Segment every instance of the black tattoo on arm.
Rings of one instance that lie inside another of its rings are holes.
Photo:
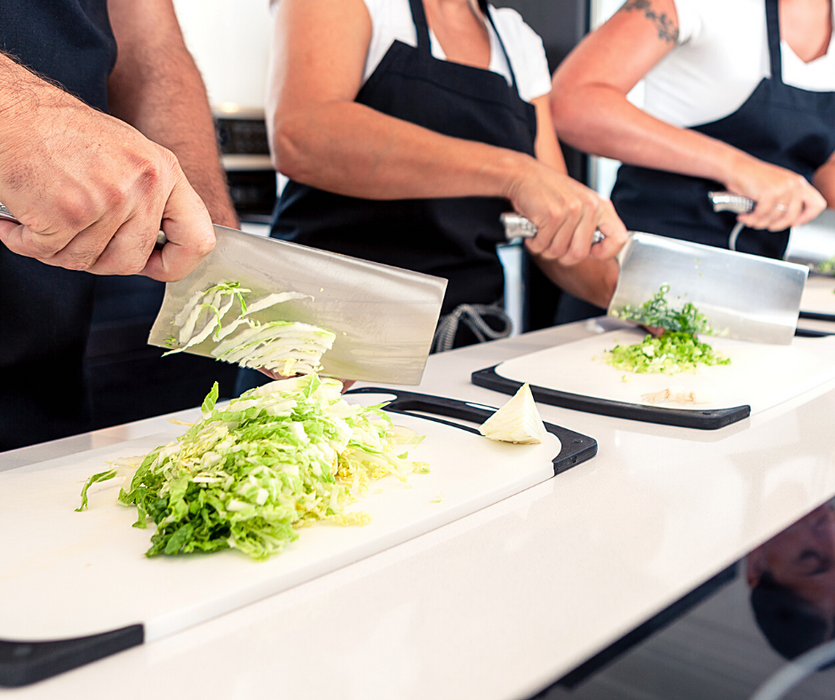
[[[674,43],[678,40],[679,32],[678,27],[674,21],[668,17],[666,13],[658,13],[652,9],[652,5],[651,0],[627,0],[620,10],[624,12],[635,11],[643,12],[647,19],[651,21],[655,26],[658,32],[659,39],[670,43]]]

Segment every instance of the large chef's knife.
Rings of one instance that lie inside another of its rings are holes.
[[[170,339],[175,332],[174,318],[195,294],[221,282],[236,282],[255,293],[299,292],[308,298],[288,300],[259,313],[258,321],[300,321],[332,331],[336,336],[332,348],[322,356],[323,374],[347,380],[368,380],[390,384],[416,385],[420,383],[439,317],[447,283],[446,279],[367,261],[215,225],[217,244],[207,258],[184,280],[166,285],[163,303],[150,333],[149,344],[170,349]],[[214,344],[208,340],[185,350],[189,353],[211,357]],[[0,219],[19,223],[12,213],[0,202]],[[160,232],[157,246],[165,244],[165,235]]]
[[[217,244],[207,258],[184,280],[167,284],[162,306],[149,336],[149,344],[165,347],[174,330],[173,319],[194,294],[220,282],[237,282],[256,293],[298,292],[311,298],[285,301],[262,312],[258,319],[263,322],[273,320],[298,321],[325,328],[337,335],[332,348],[322,356],[323,374],[349,380],[369,380],[390,384],[416,385],[420,383],[438,320],[447,283],[445,279],[215,225]],[[186,351],[211,357],[212,343],[201,343]]]
[[[776,344],[789,344],[793,338],[799,314],[800,299],[808,273],[805,266],[641,232],[630,232],[628,241],[618,255],[620,269],[617,286],[608,308],[609,315],[619,316],[625,307],[637,308],[657,294],[661,286],[669,286],[668,301],[674,309],[691,301],[705,316],[713,329],[735,339]],[[519,222],[519,215],[502,216],[510,236],[535,236],[536,229]]]

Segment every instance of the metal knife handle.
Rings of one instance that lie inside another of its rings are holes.
[[[535,224],[525,217],[514,212],[505,212],[500,215],[501,222],[504,225],[506,237],[509,240],[520,238],[531,238],[537,235],[538,229]],[[599,230],[596,230],[593,237],[593,243],[600,243],[605,237]]]
[[[21,223],[1,202],[0,204],[0,220],[7,220],[19,224]],[[161,229],[158,233],[156,241],[155,248],[160,248],[166,244],[167,240],[164,232]]]
[[[757,204],[748,197],[725,191],[708,192],[708,196],[712,203],[715,212],[728,211],[733,212],[738,214],[747,213],[753,210]]]

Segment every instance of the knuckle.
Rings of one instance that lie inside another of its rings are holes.
[[[121,209],[130,201],[130,187],[128,183],[122,181],[111,184],[109,187],[106,195],[108,204],[110,208]]]
[[[558,222],[562,221],[565,215],[565,211],[564,206],[555,202],[551,202],[547,207],[545,212],[549,222]]]
[[[195,247],[196,251],[202,256],[205,256],[212,252],[215,246],[216,242],[215,236],[212,234],[202,236]]]
[[[157,162],[159,167],[160,175],[162,172],[175,171],[180,171],[179,161],[174,153],[168,149],[163,147],[159,147],[160,156]]]
[[[44,229],[51,229],[66,230],[74,233],[85,229],[98,218],[98,212],[90,197],[85,193],[65,193],[57,203],[56,221],[45,221]]]
[[[163,166],[161,162],[151,158],[143,160],[138,169],[140,174],[138,178],[141,187],[144,191],[149,192],[157,190],[160,186],[163,178]]]
[[[571,200],[566,207],[567,212],[572,218],[576,218],[580,216],[585,208],[585,204],[580,198]]]

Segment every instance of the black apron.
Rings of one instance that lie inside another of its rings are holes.
[[[826,162],[835,149],[835,93],[810,91],[783,84],[778,0],[765,0],[771,78],[764,78],[744,104],[733,114],[714,122],[692,127],[696,131],[729,144],[759,159],[799,173],[811,181],[814,172]],[[731,212],[715,213],[708,199],[708,191],[726,189],[716,181],[625,165],[620,168],[611,198],[616,209],[629,230],[645,231],[727,249],[730,234],[736,222],[736,216]],[[774,258],[783,258],[790,231],[774,232],[743,228],[735,249]]]
[[[56,268],[13,253],[0,243],[0,451],[88,430],[90,409],[83,359],[90,323],[94,281],[93,275]],[[62,85],[67,91],[102,111],[107,111],[107,80],[116,59],[116,44],[110,26],[105,0],[4,0],[0,4],[0,48],[26,66]]]
[[[475,197],[380,201],[341,196],[290,180],[277,203],[271,235],[323,249],[448,278],[449,282],[443,308],[444,315],[462,304],[492,304],[503,295],[503,272],[495,247],[506,239],[499,215],[510,208],[506,199]],[[519,97],[512,68],[510,87],[503,76],[487,70],[432,58],[429,31],[421,0],[409,0],[417,35],[417,48],[396,40],[356,97],[356,101],[378,111],[452,137],[476,141],[533,155],[536,132],[536,108]],[[487,18],[496,29],[488,10]]]

